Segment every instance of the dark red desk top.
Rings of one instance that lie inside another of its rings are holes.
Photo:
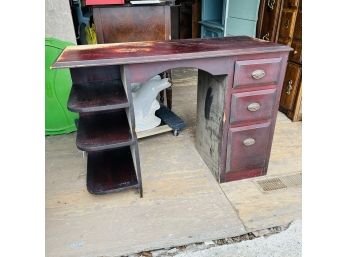
[[[290,46],[273,43],[259,39],[243,36],[236,37],[213,38],[205,39],[191,39],[164,41],[155,41],[133,42],[92,45],[74,46],[69,46],[65,49],[51,68],[68,68],[94,66],[115,65],[166,61],[205,58],[263,53],[287,51],[291,50]]]

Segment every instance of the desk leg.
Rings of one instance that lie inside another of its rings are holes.
[[[166,91],[167,107],[170,109],[172,109],[172,89],[173,83],[171,70],[170,70],[166,72],[166,77],[169,78],[169,83],[170,81],[171,85],[168,89],[167,87]]]
[[[169,83],[170,81],[171,85],[170,87],[166,89],[161,91],[160,94],[160,103],[163,104],[164,104],[164,92],[166,93],[167,107],[170,109],[172,109],[172,79],[171,70],[170,70],[160,74],[161,78],[169,78]]]

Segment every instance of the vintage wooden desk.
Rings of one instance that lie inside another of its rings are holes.
[[[279,101],[290,47],[248,37],[241,36],[211,39],[196,39],[165,41],[154,41],[67,47],[52,66],[54,68],[70,68],[73,84],[67,107],[72,111],[80,113],[76,143],[78,148],[88,153],[87,164],[87,187],[90,193],[99,194],[131,188],[137,188],[142,196],[141,168],[135,128],[133,104],[130,83],[143,82],[163,71],[179,67],[193,67],[199,69],[198,75],[196,147],[202,158],[220,183],[266,174],[267,170]]]

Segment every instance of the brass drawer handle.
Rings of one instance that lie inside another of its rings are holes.
[[[288,95],[292,94],[291,93],[291,90],[294,88],[292,86],[293,82],[294,81],[290,80],[289,79],[288,84],[286,88],[286,92],[284,92]]]
[[[290,22],[290,21],[291,20],[287,19],[284,24],[285,29],[286,28],[289,28]]]
[[[267,40],[267,41],[271,40],[269,39],[270,35],[269,32],[265,34],[262,38],[263,40]]]
[[[245,146],[249,146],[254,145],[256,141],[255,140],[254,138],[248,138],[244,140],[243,143]]]
[[[265,71],[260,69],[261,70],[256,70],[252,72],[251,76],[255,79],[257,80],[262,78],[266,75]]]
[[[256,103],[252,103],[247,106],[247,108],[250,112],[254,112],[259,110],[261,106],[260,104],[255,102]]]
[[[272,10],[274,9],[275,0],[268,0],[268,4],[267,2],[268,7]]]

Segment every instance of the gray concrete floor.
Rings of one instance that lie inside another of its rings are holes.
[[[239,243],[218,246],[207,249],[196,250],[190,250],[174,255],[176,257],[211,257],[215,256],[220,257],[287,257],[298,257],[302,256],[302,225],[301,220],[295,220],[288,229],[277,234],[272,235],[268,237],[262,237],[251,240],[243,241]]]
[[[140,199],[134,190],[100,196],[90,195],[86,189],[86,161],[75,147],[75,134],[46,137],[46,256],[117,256],[135,253],[145,250],[152,250],[241,235],[251,231],[287,224],[301,217],[301,187],[295,187],[264,194],[254,185],[257,178],[218,184],[196,151],[194,145],[196,110],[196,83],[194,70],[175,70],[173,77],[175,85],[173,89],[173,110],[186,121],[188,128],[177,137],[169,133],[143,139],[139,143],[144,191],[144,198]],[[277,121],[269,169],[267,177],[273,177],[286,174],[295,174],[301,172],[301,122],[293,123],[279,112]]]

